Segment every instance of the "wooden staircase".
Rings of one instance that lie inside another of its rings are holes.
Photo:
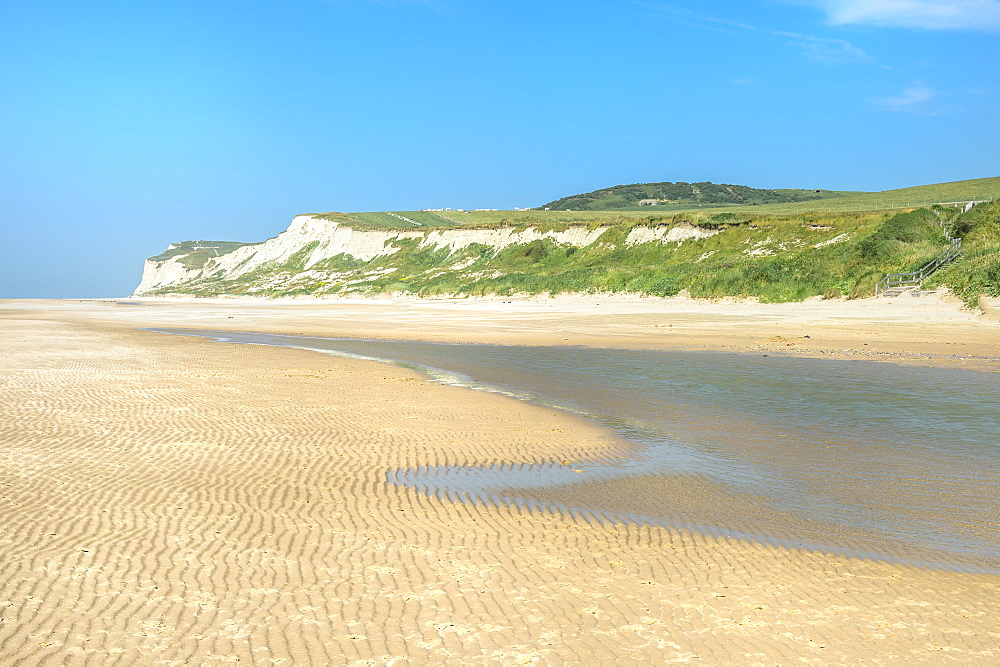
[[[952,237],[946,223],[940,220],[940,214],[938,214],[940,225],[945,236],[950,242],[949,247],[939,255],[917,270],[913,272],[887,274],[875,287],[875,297],[895,297],[914,289],[919,292],[924,280],[936,271],[954,261],[961,255],[962,247],[962,240],[956,237]],[[968,206],[966,211],[972,207]]]

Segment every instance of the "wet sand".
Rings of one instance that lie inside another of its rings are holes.
[[[0,522],[0,664],[125,663],[415,663],[694,662],[825,662],[947,660],[986,664],[1000,658],[1000,577],[909,567],[757,545],[653,527],[594,525],[573,517],[439,500],[384,482],[386,470],[413,466],[572,461],[618,454],[627,446],[581,418],[506,398],[432,383],[404,369],[286,349],[228,345],[137,330],[140,325],[503,343],[607,345],[834,356],[1000,371],[1000,324],[933,297],[892,303],[696,304],[582,297],[562,300],[288,303],[177,301],[0,302]]]

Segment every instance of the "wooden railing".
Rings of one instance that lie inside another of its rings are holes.
[[[943,220],[939,220],[944,235],[951,243],[946,250],[916,271],[912,272],[887,274],[876,286],[875,291],[876,298],[893,289],[903,287],[921,286],[924,280],[940,268],[953,261],[961,255],[962,243],[960,238],[952,237],[949,231],[948,226]]]

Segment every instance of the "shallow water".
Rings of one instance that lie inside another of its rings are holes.
[[[1000,566],[1000,399],[995,374],[951,369],[908,367],[882,363],[728,354],[555,347],[523,347],[330,339],[266,334],[156,329],[161,332],[208,336],[224,342],[278,345],[387,361],[419,370],[442,382],[501,393],[586,415],[607,426],[634,446],[614,460],[470,468],[436,467],[388,471],[386,480],[457,500],[473,502],[502,502],[573,514],[595,521],[631,521],[867,556],[948,566],[958,569],[996,571]]]

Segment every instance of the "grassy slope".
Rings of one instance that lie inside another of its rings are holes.
[[[403,272],[380,277],[369,284],[372,289],[405,290],[427,295],[455,293],[504,295],[545,292],[637,292],[665,296],[687,289],[696,297],[755,296],[767,301],[799,300],[815,295],[832,296],[868,294],[886,271],[912,270],[938,253],[945,243],[934,215],[926,210],[887,217],[880,214],[735,220],[720,224],[724,231],[710,238],[674,244],[649,243],[630,247],[624,241],[634,224],[623,223],[613,226],[595,245],[580,249],[557,245],[547,240],[507,248],[495,256],[487,251],[476,258],[476,249],[469,249],[460,257],[449,258],[448,263],[475,261],[462,272],[437,272],[442,259],[428,254],[421,259],[411,252]],[[843,234],[851,235],[847,240],[815,248],[817,244]],[[380,262],[387,268],[403,258],[390,256]]]
[[[958,261],[933,276],[927,286],[947,285],[971,307],[976,307],[980,295],[995,297],[1000,296],[1000,201],[978,205],[969,212],[958,217],[954,224],[954,232],[963,239],[963,255]]]

